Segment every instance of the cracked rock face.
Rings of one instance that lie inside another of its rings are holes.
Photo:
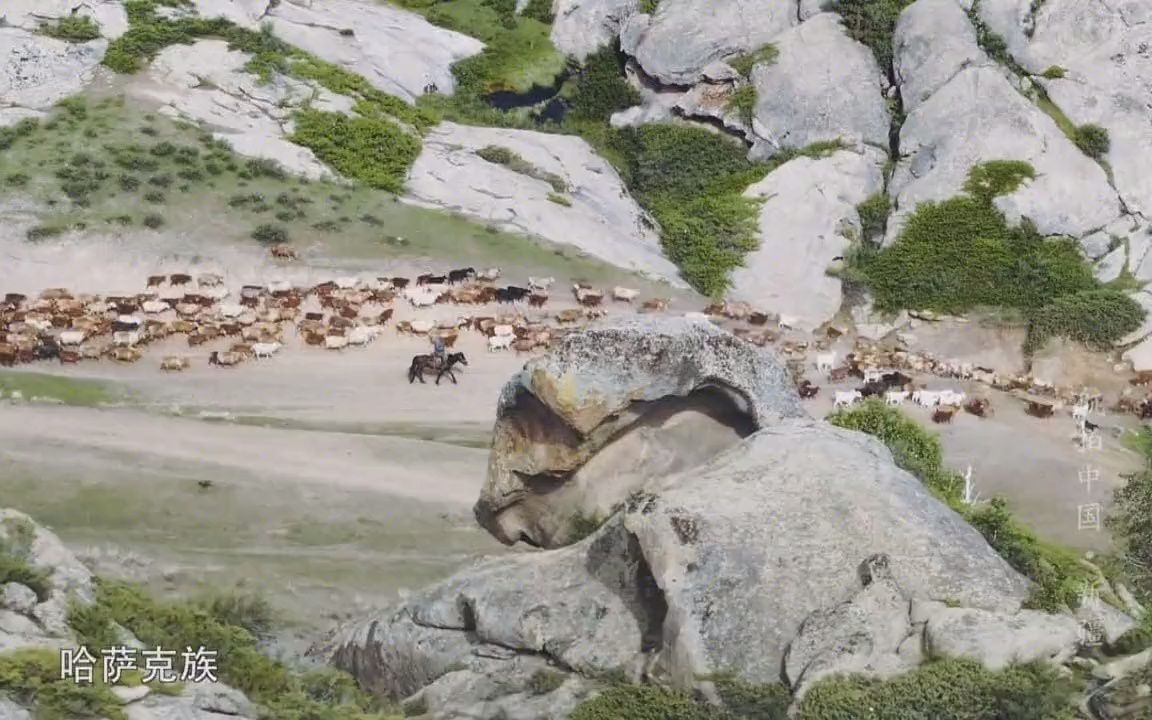
[[[735,54],[756,50],[772,41],[777,35],[798,23],[797,0],[777,0],[767,4],[753,0],[662,0],[653,15],[638,24],[630,24],[631,38],[621,38],[625,51],[634,56],[648,74],[666,84],[689,85],[703,79],[703,69],[713,62]]]
[[[108,42],[102,39],[80,44],[66,42],[13,27],[0,27],[0,126],[13,124],[23,119],[39,117],[61,100],[80,91],[96,77]]]
[[[505,386],[498,409],[488,476],[475,510],[479,522],[503,543],[524,542],[550,548],[568,542],[582,518],[604,517],[650,482],[701,463],[755,430],[783,417],[800,417],[803,413],[783,370],[754,347],[706,323],[671,319],[662,321],[620,321],[568,336],[553,352],[529,362],[522,372]]]
[[[676,267],[661,254],[659,237],[649,219],[629,194],[616,171],[581,138],[521,130],[475,127],[442,122],[425,136],[422,151],[410,170],[406,186],[410,197],[422,204],[452,210],[489,223],[525,232],[558,243],[567,244],[616,265],[682,285]],[[488,146],[503,147],[519,155],[536,169],[555,176],[559,189],[550,181],[512,170],[509,166],[485,160],[475,153]]]
[[[581,61],[616,38],[624,22],[638,10],[639,0],[555,0],[553,7],[554,19],[551,31],[551,39],[556,48],[567,55]]]
[[[639,320],[585,329],[527,366],[502,392],[490,469],[476,514],[502,540],[528,539],[538,545],[559,545],[543,523],[509,522],[509,498],[539,491],[528,477],[593,462],[662,399],[694,400],[703,385],[721,387],[752,433],[692,459],[694,466],[668,472],[627,493],[621,508],[591,535],[564,547],[485,560],[377,615],[350,624],[317,650],[377,693],[423,700],[431,717],[504,717],[561,718],[607,674],[655,678],[682,688],[696,687],[702,676],[730,672],[755,684],[778,680],[783,667],[795,690],[836,671],[888,675],[920,664],[924,629],[948,603],[984,611],[983,617],[1029,632],[1068,624],[1017,614],[1029,584],[989,547],[979,533],[930,495],[914,477],[896,467],[888,451],[876,439],[815,421],[802,412],[778,361],[709,325],[667,320]],[[545,667],[562,680],[538,709],[528,710],[530,677]],[[938,647],[967,647],[963,630],[941,620]],[[608,467],[597,477],[587,477],[580,492],[593,497],[602,486],[616,487]],[[542,509],[563,487],[539,494]]]
[[[887,148],[890,120],[885,100],[881,71],[870,49],[846,36],[838,14],[822,13],[782,34],[774,42],[779,54],[773,63],[759,63],[751,74],[757,97],[753,126],[758,141],[752,155],[768,156],[782,148],[801,148],[816,142],[840,139],[847,143],[861,142]]]
[[[763,199],[759,212],[760,246],[746,257],[744,266],[732,272],[730,296],[750,303],[755,307],[790,318],[789,325],[810,332],[833,318],[842,306],[841,280],[827,274],[827,269],[836,257],[843,255],[851,243],[850,237],[859,237],[861,230],[856,205],[883,189],[883,171],[886,155],[875,148],[862,147],[855,150],[842,150],[820,159],[800,157],[786,163],[749,188],[744,195]]]

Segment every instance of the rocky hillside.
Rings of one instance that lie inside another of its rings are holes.
[[[603,716],[624,691],[615,683],[642,682],[696,694],[741,716],[726,688],[775,698],[776,713],[746,717],[781,717],[789,703],[802,718],[858,717],[830,714],[845,677],[886,679],[959,663],[968,672],[1000,673],[1008,668],[1098,667],[1089,633],[1110,644],[1135,625],[1129,615],[1105,602],[1037,611],[1037,585],[1019,573],[962,517],[939,500],[874,438],[813,420],[801,410],[778,361],[706,323],[674,321],[612,323],[575,334],[510,380],[501,398],[488,478],[475,509],[478,521],[503,543],[525,542],[548,550],[482,561],[374,616],[344,628],[316,649],[371,690],[435,717],[629,718],[623,705]],[[1070,693],[1035,687],[1043,700],[1035,715],[970,715],[974,717],[1070,717]],[[601,456],[649,459],[632,465],[601,464]],[[682,441],[684,428],[704,441],[698,446]]]
[[[1018,313],[1035,329],[1032,345],[1062,334],[1101,350],[1122,344],[1139,370],[1152,360],[1152,345],[1138,345],[1152,329],[1141,321],[1152,301],[1140,288],[1152,275],[1146,210],[1152,191],[1139,170],[1149,159],[1149,25],[1143,4],[1069,0],[784,0],[767,9],[743,0],[566,0],[332,1],[103,0],[95,3],[15,1],[6,3],[0,37],[0,123],[14,127],[5,142],[19,141],[19,121],[38,118],[67,96],[113,82],[129,97],[204,127],[241,154],[274,161],[308,178],[337,176],[405,195],[408,200],[572,246],[622,267],[747,301],[808,331],[840,316],[847,300],[862,323],[904,308],[959,313],[987,305]]]

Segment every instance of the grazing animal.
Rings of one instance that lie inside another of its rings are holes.
[[[58,357],[60,364],[75,364],[80,362],[83,356],[80,352],[72,350],[60,350]]]
[[[966,401],[966,393],[949,390],[944,390],[939,392],[938,405],[962,406]]]
[[[868,368],[863,371],[863,379],[865,383],[881,382],[884,374],[881,370]]]
[[[650,299],[642,303],[640,312],[644,313],[653,312],[661,312],[667,309],[670,301],[666,299]]]
[[[778,320],[778,328],[784,330],[792,330],[798,322],[798,319],[792,316],[781,315]]]
[[[287,260],[297,260],[298,256],[295,250],[290,246],[284,243],[278,243],[270,247],[269,251],[273,258]]]
[[[174,371],[179,372],[189,367],[189,362],[186,358],[178,356],[166,356],[161,363],[161,370],[166,371]]]
[[[548,293],[538,291],[530,293],[528,300],[531,307],[543,307],[547,302],[549,298]]]
[[[910,393],[906,391],[894,391],[890,390],[884,393],[885,404],[889,406],[898,406],[903,404],[909,397]]]
[[[223,277],[217,274],[205,273],[198,276],[197,281],[198,286],[202,288],[209,287],[217,287],[223,284]]]
[[[567,310],[563,310],[557,313],[557,322],[564,324],[577,322],[583,315],[582,311],[578,309],[569,309]]]
[[[551,277],[539,278],[533,277],[529,277],[528,282],[528,287],[533,290],[548,291],[555,281],[555,278]]]
[[[1090,406],[1086,403],[1081,403],[1073,406],[1071,411],[1073,419],[1077,422],[1086,421]]]
[[[185,274],[171,274],[169,277],[169,282],[171,286],[182,286],[192,282],[192,276]]]
[[[158,287],[166,281],[167,277],[164,275],[157,275],[155,276],[149,276],[147,280],[147,287],[149,288]]]
[[[749,324],[760,326],[766,325],[769,321],[769,317],[766,313],[754,311],[749,314],[748,319]]]
[[[814,385],[810,380],[803,380],[799,385],[798,390],[800,397],[806,399],[815,397],[819,391],[819,387]]]
[[[493,268],[488,268],[477,273],[477,277],[479,280],[490,281],[494,281],[499,278],[501,271],[499,267],[491,267]]]
[[[493,326],[491,330],[491,336],[511,336],[515,334],[515,328],[513,325],[505,324],[499,324]]]
[[[359,346],[366,345],[376,339],[383,330],[376,326],[360,326],[352,328],[347,338],[350,344]]]
[[[240,353],[228,351],[224,352],[212,351],[209,356],[208,363],[219,367],[229,367],[237,365],[244,360],[244,356]]]
[[[140,359],[141,353],[134,348],[128,347],[117,347],[111,350],[111,356],[115,361],[129,363],[134,362]]]
[[[147,314],[159,314],[167,311],[172,308],[167,302],[155,300],[144,301],[142,305],[142,311]]]
[[[862,399],[862,395],[859,391],[853,390],[851,391],[836,391],[834,395],[834,408],[838,408],[850,406]]]
[[[437,386],[444,375],[448,375],[454,384],[458,384],[453,371],[456,364],[467,366],[468,362],[463,352],[449,353],[445,358],[443,366],[439,364],[435,356],[430,354],[417,355],[413,357],[408,372],[410,385],[417,379],[422,383],[426,383],[423,376],[424,372],[437,372],[436,382]]]
[[[880,381],[873,381],[871,382],[867,382],[862,386],[858,390],[864,398],[873,397],[878,397],[884,395],[886,388]]]
[[[978,417],[985,417],[990,414],[991,408],[991,403],[988,399],[982,398],[973,398],[964,404],[965,411]]]
[[[340,335],[330,335],[332,334],[324,336],[324,345],[326,349],[333,350],[340,350],[346,348],[349,344],[349,340],[347,337]]]
[[[913,381],[912,377],[899,372],[890,372],[881,376],[880,380],[889,388],[903,388],[908,386]]]
[[[259,342],[252,345],[253,356],[258,359],[271,357],[279,351],[282,347],[281,342]]]
[[[941,393],[937,391],[917,390],[912,393],[912,401],[924,407],[936,407],[940,402]]]
[[[602,303],[603,297],[602,293],[591,291],[585,291],[577,295],[578,302],[585,307],[597,307]]]
[[[515,339],[514,335],[510,334],[508,335],[494,335],[488,339],[488,350],[491,351],[506,350],[511,346]]]
[[[83,330],[69,330],[61,333],[58,337],[58,342],[62,345],[74,346],[83,343],[87,336],[87,333]]]
[[[951,423],[953,417],[956,413],[958,408],[954,406],[939,406],[934,410],[932,418],[934,423]]]
[[[836,360],[836,356],[835,352],[829,352],[816,355],[816,368],[818,372],[822,372],[831,373]]]
[[[205,479],[197,480],[197,484],[200,489],[208,489],[214,486],[214,484],[212,480]]]
[[[1048,418],[1053,416],[1054,412],[1054,407],[1048,404],[1029,400],[1026,409],[1026,413],[1037,418]]]
[[[449,284],[454,284],[475,276],[476,272],[474,268],[468,267],[466,268],[453,270],[448,273],[447,280]]]

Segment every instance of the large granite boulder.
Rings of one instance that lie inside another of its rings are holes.
[[[735,54],[754,51],[771,42],[782,32],[798,23],[797,0],[779,0],[767,4],[753,0],[661,0],[653,16],[635,15],[621,34],[622,49],[636,58],[647,74],[665,84],[691,85],[703,78],[703,71],[709,64]]]
[[[888,146],[890,120],[884,95],[883,76],[870,49],[846,36],[838,14],[821,13],[777,37],[774,42],[779,54],[774,62],[757,64],[751,74],[757,97],[752,127],[758,139],[752,154],[767,157],[782,148],[801,148],[818,141],[842,140],[848,143],[863,142],[884,148]]]
[[[961,69],[972,66],[992,64],[984,52],[979,48],[974,27],[963,9],[953,0],[917,0],[900,14],[894,33],[894,70],[905,112],[911,112],[954,77]]]
[[[452,210],[483,221],[531,234],[553,242],[574,245],[582,251],[613,264],[681,285],[677,268],[663,256],[655,226],[628,193],[616,171],[579,137],[508,129],[475,127],[444,122],[430,131],[424,139],[423,150],[411,168],[406,185],[410,199],[427,206]],[[478,152],[488,147],[499,148],[519,156],[530,168],[486,160]]]
[[[619,321],[567,337],[547,355],[532,360],[505,387],[500,397],[488,474],[475,510],[479,523],[506,544],[522,540],[548,548],[565,543],[583,518],[603,516],[614,511],[630,494],[654,479],[704,461],[749,433],[784,418],[804,415],[782,368],[757,349],[706,323],[668,319]]]
[[[1074,627],[1077,621],[1019,612],[1029,586],[975,531],[896,464],[877,439],[812,420],[801,411],[777,359],[704,323],[680,320],[614,322],[574,334],[545,356],[532,361],[502,392],[488,481],[477,508],[480,521],[502,540],[553,546],[572,539],[552,526],[507,520],[508,509],[528,505],[545,514],[574,472],[588,467],[659,401],[691,399],[705,386],[715,387],[753,432],[702,458],[681,440],[690,467],[645,478],[593,534],[563,547],[483,561],[385,611],[342,628],[316,649],[376,692],[422,703],[432,718],[565,717],[572,706],[609,677],[643,677],[708,692],[706,677],[729,672],[756,684],[785,678],[799,693],[819,677],[847,671],[886,677],[923,662],[924,627],[936,621],[935,648],[965,648],[965,629],[943,621],[946,609],[973,609],[1023,632]],[[583,494],[619,485],[609,469],[583,480]]]
[[[554,0],[553,7],[554,19],[551,31],[551,39],[556,48],[567,55],[581,61],[589,55],[612,42],[618,35],[624,22],[639,9],[639,0]]]
[[[854,237],[860,238],[861,229],[856,206],[872,194],[883,191],[883,169],[887,155],[875,148],[864,146],[853,150],[842,150],[822,158],[799,157],[786,163],[746,190],[745,196],[763,199],[759,212],[760,246],[745,257],[744,266],[732,272],[729,296],[788,318],[790,326],[810,332],[833,318],[842,306],[841,281],[827,272],[834,259],[843,255]]]
[[[284,0],[280,2],[265,0],[242,0],[235,2],[220,0],[194,0],[198,11],[204,17],[222,16],[252,30],[267,22],[278,36],[290,43],[357,74],[379,89],[410,102],[433,86],[439,92],[450,95],[455,86],[451,64],[480,52],[484,46],[482,42],[467,35],[435,26],[417,14],[388,4],[361,0],[327,0],[320,2],[305,0]]]
[[[5,20],[0,26],[36,31],[44,24],[51,24],[65,17],[87,17],[98,25],[101,37],[110,40],[116,39],[128,29],[127,15],[123,3],[119,0],[85,0],[81,3],[74,0],[5,0],[0,9],[0,16]]]

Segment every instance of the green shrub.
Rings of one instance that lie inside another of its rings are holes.
[[[780,53],[774,44],[768,44],[752,52],[737,55],[727,60],[727,64],[743,77],[750,78],[752,70],[757,64],[770,64],[775,62]]]
[[[322,160],[346,176],[361,181],[370,186],[394,192],[401,192],[408,169],[419,153],[421,146],[419,139],[385,118],[365,117],[354,118],[338,113],[306,110],[297,114],[295,131],[290,140],[309,148]]]
[[[863,240],[869,240],[883,236],[886,231],[888,219],[891,211],[891,204],[886,194],[882,192],[872,195],[855,207],[860,218]]]
[[[70,42],[86,42],[100,38],[100,28],[92,18],[86,16],[70,15],[59,19],[54,23],[45,23],[40,25],[40,32],[45,35]]]
[[[1049,79],[1063,79],[1066,75],[1066,71],[1062,66],[1052,65],[1045,70],[1042,74],[1042,77]]]
[[[575,78],[568,117],[576,121],[607,121],[612,113],[640,104],[640,93],[623,78],[623,66],[617,44],[613,43],[588,56]]]
[[[1137,438],[1137,444],[1144,457],[1145,464],[1142,470],[1124,476],[1125,484],[1113,492],[1114,505],[1107,522],[1124,563],[1127,574],[1133,581],[1139,593],[1147,598],[1152,592],[1152,431],[1143,428]]]
[[[0,127],[0,150],[7,150],[16,142],[33,134],[39,126],[38,120],[29,118],[21,121],[12,126]]]
[[[713,716],[706,707],[695,702],[688,694],[647,685],[619,685],[610,688],[595,697],[581,703],[571,715],[569,720],[712,720]]]
[[[142,224],[149,229],[160,229],[165,223],[163,216],[156,214],[146,214],[142,220]]]
[[[197,600],[196,604],[204,609],[220,623],[242,627],[257,638],[269,637],[276,623],[276,612],[266,597],[258,594],[215,593]]]
[[[489,162],[505,166],[515,172],[546,182],[551,185],[555,193],[562,193],[567,191],[567,184],[560,176],[538,168],[510,149],[500,146],[489,145],[477,151],[476,155]]]
[[[34,591],[40,601],[46,600],[51,590],[48,572],[42,569],[34,568],[27,563],[26,558],[27,548],[22,548],[12,541],[0,542],[0,587],[6,583],[19,583]]]
[[[64,233],[69,229],[65,226],[57,225],[38,225],[31,228],[26,231],[26,238],[28,241],[35,242],[58,236]]]
[[[164,193],[157,191],[149,191],[143,195],[145,201],[154,204],[161,204],[167,201]]]
[[[970,171],[964,187],[965,192],[975,198],[989,203],[996,197],[1014,192],[1026,180],[1036,179],[1035,169],[1029,163],[1009,160],[998,160],[987,162],[974,166]]]
[[[8,174],[5,178],[5,184],[10,187],[25,187],[29,183],[30,178],[27,174],[19,172]]]
[[[659,0],[641,0],[639,8],[640,13],[649,14],[649,15],[655,13],[659,4]]]
[[[522,13],[522,17],[531,18],[545,24],[551,24],[554,19],[552,8],[552,0],[529,0]]]
[[[1099,160],[1105,157],[1110,149],[1110,138],[1107,130],[1099,125],[1091,124],[1086,124],[1077,127],[1073,139],[1078,148],[1085,154],[1094,159]]]
[[[741,719],[750,720],[786,720],[788,709],[791,703],[791,695],[786,687],[778,683],[755,685],[744,682],[732,675],[726,674],[714,677],[712,681],[727,714],[733,720]]]
[[[572,207],[572,202],[568,197],[551,191],[547,196],[548,200],[559,205],[566,207]]]
[[[800,702],[797,720],[1071,720],[1076,716],[1070,702],[1073,689],[1052,667],[1039,663],[1012,666],[996,672],[986,670],[976,661],[956,659],[928,663],[906,674],[884,681],[854,676],[837,676],[816,682]]]
[[[529,692],[535,695],[543,695],[552,692],[560,687],[564,682],[566,678],[565,674],[550,670],[542,669],[533,674],[529,680],[528,687]]]
[[[269,224],[261,224],[255,228],[251,234],[253,239],[263,244],[277,244],[289,242],[289,235],[286,229],[280,226]]]
[[[736,112],[743,123],[750,124],[754,116],[757,99],[756,89],[751,83],[740,85],[729,97],[726,104],[726,109],[731,112]]]
[[[959,475],[944,468],[942,450],[938,437],[897,408],[888,406],[882,400],[871,398],[860,404],[835,412],[826,419],[835,426],[866,433],[876,437],[889,448],[897,465],[915,476],[937,497],[953,507],[959,506],[963,492],[963,480]]]
[[[65,680],[60,678],[60,659],[58,651],[47,649],[24,649],[0,654],[0,697],[7,696],[21,704],[34,707],[37,720],[73,720],[85,718],[106,718],[110,720],[126,720],[118,700],[99,679],[99,673],[95,673],[97,682],[90,684],[80,684],[70,679]]]
[[[892,56],[893,38],[896,22],[902,10],[911,4],[912,0],[835,0],[829,9],[840,14],[849,35],[871,49],[882,70],[886,72],[892,67]]]
[[[1142,306],[1122,291],[1115,289],[1105,288],[1084,291],[1059,297],[1031,314],[1025,349],[1031,352],[1040,349],[1050,337],[1062,336],[1082,343],[1093,350],[1110,351],[1122,338],[1138,329],[1143,322],[1146,314]]]

